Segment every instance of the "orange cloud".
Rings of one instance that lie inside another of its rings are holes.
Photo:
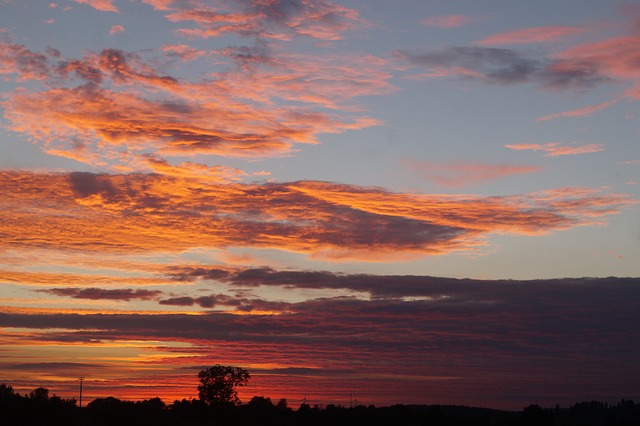
[[[515,150],[526,150],[541,151],[545,152],[545,157],[552,157],[568,155],[576,155],[590,153],[601,152],[605,149],[603,144],[594,144],[578,145],[574,144],[570,145],[562,145],[556,142],[541,144],[532,143],[510,144],[503,145],[507,148]]]
[[[265,56],[262,62],[252,59],[253,50],[225,49],[219,56],[238,65],[238,72],[221,73],[198,82],[179,81],[170,75],[162,75],[137,54],[110,49],[80,59],[56,60],[32,52],[22,46],[5,44],[0,46],[9,52],[0,68],[1,73],[18,75],[18,79],[35,78],[49,80],[52,84],[41,91],[18,90],[9,95],[5,107],[5,117],[11,121],[10,128],[44,144],[43,151],[102,167],[111,166],[115,169],[140,165],[135,159],[146,152],[158,156],[204,154],[237,157],[260,157],[286,154],[296,143],[317,143],[316,134],[341,132],[380,124],[377,120],[362,115],[348,103],[358,96],[385,93],[392,89],[384,60],[366,55],[352,55],[317,57],[281,53],[276,57]],[[182,45],[165,47],[164,52],[169,60],[174,56],[196,58],[200,53]],[[321,107],[342,111],[342,115],[312,110]],[[77,87],[59,87],[60,80],[66,83],[80,82]],[[113,145],[129,149],[113,151]],[[246,68],[246,61],[256,64]]]
[[[421,21],[421,24],[427,26],[432,26],[442,28],[455,28],[465,26],[477,20],[478,19],[472,16],[456,14],[457,15],[449,15],[437,16],[428,18]]]
[[[1,41],[0,39],[0,75],[17,74],[17,81],[36,80],[44,80],[49,76],[50,70],[47,56],[43,54],[33,52],[24,46]]]
[[[0,282],[32,286],[112,286],[133,285],[137,286],[162,285],[168,285],[177,283],[167,279],[156,277],[122,277],[105,275],[89,274],[67,273],[32,272],[26,271],[4,270],[0,270]]]
[[[325,258],[347,257],[368,259],[379,260],[390,254],[430,255],[474,249],[484,236],[494,233],[536,235],[580,225],[601,223],[604,216],[634,202],[628,197],[616,194],[609,195],[590,190],[532,194],[504,197],[457,196],[390,193],[381,189],[318,182],[270,183],[263,184],[205,183],[167,175],[99,175],[87,173],[55,174],[38,174],[19,172],[2,172],[2,196],[0,200],[0,219],[5,227],[0,249],[11,250],[35,249],[58,250],[74,250],[107,254],[173,253],[200,247],[212,249],[234,247],[270,248]]]
[[[502,178],[513,175],[531,173],[539,171],[543,168],[539,166],[522,166],[503,164],[491,164],[459,161],[451,163],[418,162],[409,160],[405,162],[412,170],[435,182],[440,185],[448,187],[460,187],[480,183],[484,181]]]
[[[583,27],[567,26],[546,26],[515,30],[496,34],[486,37],[476,43],[480,45],[493,45],[516,44],[539,43],[556,41],[581,34],[587,30]]]
[[[114,12],[119,13],[119,11],[113,4],[113,0],[73,0],[77,3],[86,4],[96,9],[101,11]]]

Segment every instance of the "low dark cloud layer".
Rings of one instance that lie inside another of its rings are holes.
[[[58,296],[72,297],[78,299],[105,300],[120,300],[124,301],[137,300],[150,300],[158,297],[161,293],[160,291],[141,289],[113,289],[91,288],[55,288],[51,289],[37,290],[40,292],[47,293]]]
[[[183,343],[176,351],[190,355],[193,366],[206,365],[222,357],[233,356],[237,363],[291,366],[267,374],[314,376],[318,381],[340,372],[341,379],[355,379],[363,375],[374,379],[382,370],[390,383],[403,383],[416,391],[431,381],[430,377],[458,377],[445,385],[446,392],[458,392],[464,400],[469,388],[491,392],[482,398],[497,397],[506,388],[526,398],[533,389],[548,388],[548,397],[562,402],[562,389],[572,389],[572,394],[635,397],[640,376],[636,360],[640,345],[640,314],[636,302],[640,297],[640,281],[636,278],[607,278],[512,281],[455,280],[432,277],[337,276],[328,273],[282,272],[252,270],[236,281],[246,283],[250,274],[254,284],[294,285],[298,288],[308,288],[305,277],[316,283],[314,287],[365,290],[384,295],[386,299],[323,298],[281,305],[281,313],[242,315],[211,311],[203,315],[92,314],[0,313],[0,326],[31,329],[29,339],[48,343],[61,342],[158,341]],[[214,294],[209,302],[228,305],[247,303],[242,297],[234,301]],[[209,304],[197,296],[171,302],[178,304]],[[219,349],[211,355],[211,344]]]

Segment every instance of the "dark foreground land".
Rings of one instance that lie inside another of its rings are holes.
[[[544,408],[533,404],[520,411],[506,411],[458,406],[398,405],[387,407],[362,406],[348,407],[329,405],[325,407],[314,407],[304,404],[295,410],[288,407],[284,399],[274,405],[269,398],[255,397],[246,404],[235,405],[229,404],[208,405],[199,400],[181,400],[168,405],[158,398],[135,402],[123,401],[112,397],[93,400],[85,407],[79,408],[76,400],[67,400],[48,395],[48,390],[39,388],[24,396],[15,393],[10,386],[0,385],[0,425],[16,425],[105,426],[109,425],[198,426],[202,425],[231,426],[332,426],[351,425],[384,426],[456,426],[460,425],[487,426],[509,426],[513,425],[538,426],[605,426],[609,425],[640,426],[640,404],[624,400],[612,405],[596,401],[578,403],[568,408]]]

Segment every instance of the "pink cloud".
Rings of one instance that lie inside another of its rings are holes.
[[[176,59],[192,60],[209,53],[218,55],[218,61],[235,68],[235,72],[225,71],[204,76],[200,81],[182,81],[158,71],[153,62],[145,59],[144,54],[111,49],[88,53],[81,59],[65,58],[58,52],[36,53],[23,46],[0,42],[0,74],[13,76],[14,80],[43,80],[42,90],[20,89],[8,95],[3,114],[13,123],[9,126],[41,143],[44,151],[103,167],[108,164],[119,170],[134,171],[121,167],[142,165],[136,159],[143,152],[155,155],[190,155],[195,153],[243,157],[282,155],[290,151],[295,143],[317,143],[318,133],[332,133],[378,125],[378,121],[361,113],[361,109],[351,104],[355,97],[389,92],[393,90],[386,60],[369,55],[324,55],[287,54],[261,46],[231,48],[216,52],[204,52],[182,44],[163,47],[162,52],[168,60],[165,69],[174,64]],[[108,145],[128,146],[129,150],[119,150],[115,155]],[[57,114],[46,112],[43,108],[54,108]],[[338,112],[329,113],[321,109],[328,108]]]
[[[480,45],[524,44],[531,43],[551,42],[578,35],[586,31],[587,28],[571,26],[546,26],[516,30],[495,34],[485,38],[476,43]]]
[[[228,2],[215,9],[203,7],[199,8],[185,7],[176,2],[160,0],[145,0],[158,10],[167,10],[172,12],[166,18],[173,22],[192,22],[196,24],[196,28],[181,28],[177,32],[183,36],[208,38],[227,33],[284,40],[297,36],[305,36],[325,40],[340,40],[343,32],[365,24],[356,10],[323,0],[308,1],[296,0],[285,2],[275,2],[268,0],[256,0],[249,2]]]
[[[430,26],[442,28],[455,28],[464,26],[469,24],[477,20],[476,17],[465,15],[457,14],[455,15],[449,15],[437,16],[428,18],[421,21],[421,24],[425,26]]]
[[[484,181],[497,179],[513,175],[531,173],[539,171],[543,168],[539,166],[523,166],[503,164],[491,164],[461,161],[450,163],[440,163],[428,162],[406,161],[405,163],[413,170],[418,173],[442,186],[451,187],[460,187],[480,183]]]
[[[12,44],[7,42],[3,42],[0,38],[0,75],[4,74],[8,75],[13,74],[17,75],[16,81],[35,80],[44,80],[48,78],[51,71],[48,59],[46,55],[39,53],[33,52],[23,45]]]
[[[162,51],[169,57],[174,57],[178,58],[182,61],[192,61],[206,55],[206,51],[196,49],[190,46],[183,44],[178,45],[166,45],[162,47]]]
[[[113,4],[113,0],[73,0],[76,2],[82,4],[86,4],[96,9],[101,11],[114,12],[119,13],[119,11]]]
[[[129,158],[134,159],[143,152],[164,155],[215,154],[235,157],[274,156],[289,152],[295,143],[316,143],[318,133],[332,133],[378,125],[379,121],[363,115],[350,104],[355,97],[389,92],[392,88],[386,61],[369,55],[338,55],[316,56],[279,53],[273,56],[269,50],[235,48],[216,52],[222,60],[237,68],[237,72],[212,74],[202,81],[179,81],[170,75],[162,75],[139,54],[110,49],[88,54],[83,59],[67,59],[34,53],[22,46],[4,43],[0,47],[5,54],[0,57],[0,74],[17,74],[17,80],[36,79],[79,84],[74,88],[47,85],[42,91],[19,90],[9,95],[4,112],[14,130],[25,134],[42,143],[46,152],[101,166],[129,160],[109,150],[108,145],[128,146]],[[173,45],[162,48],[166,58],[196,59],[206,53],[184,45]],[[318,108],[330,108],[343,114],[329,113]],[[45,108],[54,108],[58,113],[46,113]],[[102,87],[109,81],[109,88]]]
[[[585,107],[563,112],[552,114],[538,118],[536,121],[540,122],[547,121],[559,118],[566,117],[583,117],[588,116],[598,111],[603,110],[611,106],[620,100],[621,100],[621,97],[617,97],[609,101],[598,104],[592,105]]]
[[[113,25],[110,30],[110,34],[114,35],[117,34],[125,32],[125,28],[121,25]]]
[[[576,68],[583,69],[588,66],[594,67],[603,74],[611,78],[636,80],[640,78],[640,67],[635,59],[635,55],[640,48],[640,33],[629,36],[613,37],[602,41],[582,44],[570,48],[558,53],[555,57],[557,60],[553,65],[553,69],[559,70],[576,69]]]
[[[562,145],[556,142],[541,144],[531,143],[511,144],[503,145],[507,148],[515,150],[526,150],[541,151],[545,152],[545,157],[552,157],[568,155],[574,155],[599,152],[604,151],[604,144],[596,144],[578,145],[574,144],[570,145]]]

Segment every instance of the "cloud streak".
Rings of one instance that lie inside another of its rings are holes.
[[[92,287],[88,288],[57,288],[37,290],[40,292],[51,294],[57,296],[70,297],[78,299],[103,300],[118,300],[122,301],[139,300],[150,300],[158,297],[162,293],[159,291],[155,291],[143,289],[104,289]]]
[[[600,152],[605,150],[604,144],[591,144],[579,145],[577,144],[565,145],[555,142],[550,143],[542,144],[531,143],[511,144],[506,144],[505,147],[514,150],[526,150],[541,151],[545,153],[545,157],[553,157],[569,155],[577,155]]]
[[[534,173],[543,169],[539,166],[524,166],[504,164],[491,164],[459,161],[451,163],[406,161],[410,168],[441,186],[450,187],[462,187],[475,184],[479,184],[486,181],[522,174]]]
[[[521,29],[495,34],[484,38],[476,43],[484,46],[489,45],[510,45],[517,44],[540,43],[553,42],[578,35],[586,31],[587,28],[571,26],[547,26],[540,27]]]
[[[453,28],[457,28],[468,25],[477,20],[477,18],[467,15],[455,14],[457,15],[446,15],[430,17],[425,19],[421,21],[421,25],[448,29]]]

